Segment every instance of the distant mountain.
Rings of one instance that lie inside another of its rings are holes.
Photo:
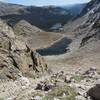
[[[24,9],[26,7],[22,5],[12,4],[8,3],[0,2],[0,16],[8,15],[13,14],[20,14],[20,11]]]
[[[13,4],[9,4],[0,2],[0,5],[3,5],[1,6],[0,7],[0,17],[4,20],[6,20],[9,25],[13,27],[14,25],[21,20],[25,20],[31,24],[45,30],[49,30],[50,27],[53,27],[51,26],[57,23],[61,23],[62,25],[72,18],[73,16],[70,12],[62,8],[53,6],[36,7],[34,6],[26,6]]]
[[[63,8],[74,14],[78,14],[82,11],[86,4],[85,2],[84,4],[80,4],[70,5],[65,5],[61,7]]]

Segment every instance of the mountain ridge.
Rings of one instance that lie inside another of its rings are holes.
[[[1,3],[2,7],[1,5],[0,12],[0,17],[4,20],[6,20],[9,25],[13,27],[17,22],[21,20],[25,20],[29,22],[29,23],[42,29],[49,30],[50,27],[56,23],[60,23],[63,24],[69,20],[69,18],[70,20],[72,16],[69,12],[62,8],[58,7],[51,6],[45,7],[41,7],[29,6],[15,5],[11,4]]]
[[[79,4],[67,5],[69,6],[66,5],[61,7],[67,10],[76,15],[80,14],[80,13],[84,8],[86,5],[86,3],[82,3],[84,4]]]

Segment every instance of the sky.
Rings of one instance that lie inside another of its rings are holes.
[[[5,1],[6,2],[18,4],[29,5],[41,6],[54,5],[65,5],[72,4],[83,3],[91,1],[89,0],[0,0],[1,1]]]

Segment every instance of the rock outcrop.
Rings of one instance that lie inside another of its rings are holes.
[[[38,54],[34,51],[31,50],[25,42],[20,39],[16,36],[14,34],[13,30],[5,23],[1,21],[0,22],[0,79],[11,79],[15,80],[16,79],[22,75],[28,76],[35,77],[35,75],[41,73],[41,74],[47,70],[47,66],[45,62],[44,58],[43,58]]]

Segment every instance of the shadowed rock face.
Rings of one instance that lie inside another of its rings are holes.
[[[22,75],[28,76],[35,77],[36,73],[41,73],[41,74],[47,70],[47,66],[43,58],[38,54],[34,51],[31,50],[22,40],[15,36],[13,30],[8,26],[4,22],[0,21],[0,79],[11,79],[15,80],[16,79]]]
[[[100,82],[99,84],[93,87],[88,91],[88,95],[90,96],[92,100],[100,100]]]

